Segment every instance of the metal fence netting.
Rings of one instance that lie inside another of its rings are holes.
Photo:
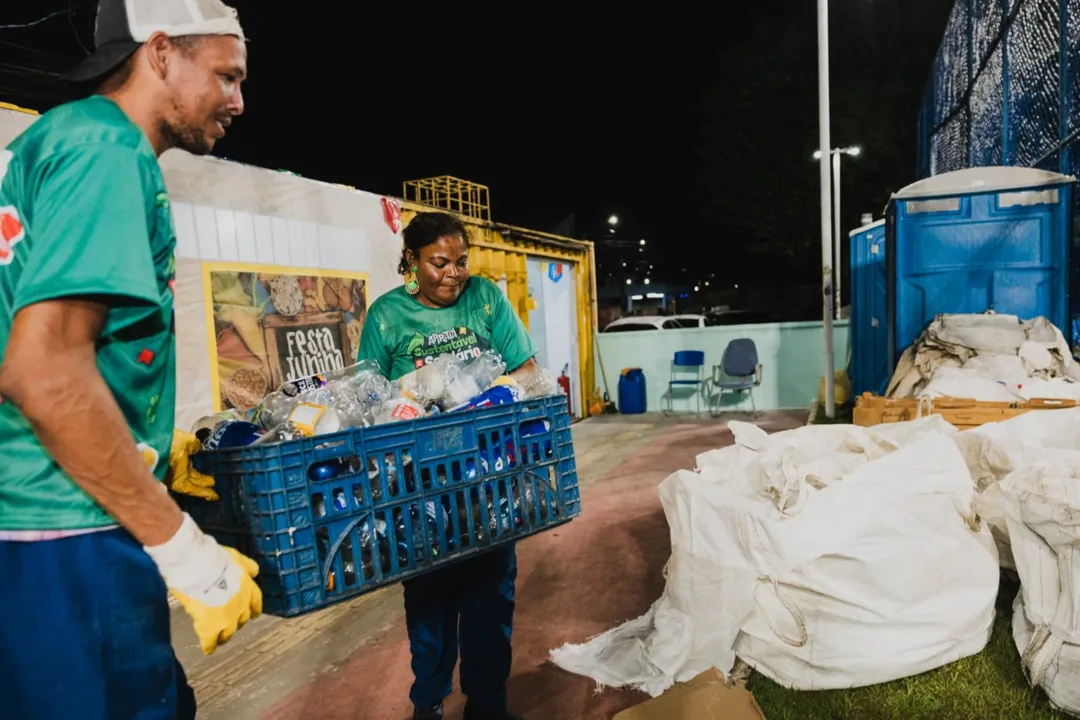
[[[968,53],[969,42],[967,1],[961,0],[954,7],[950,17],[950,21],[935,64],[935,111],[934,115],[937,125],[943,125],[960,105],[968,90],[969,76]]]
[[[971,115],[970,134],[970,152],[969,163],[973,166],[1001,165],[1003,161],[1002,153],[1003,143],[1003,89],[1001,79],[1002,75],[1003,47],[997,46],[986,62],[984,70],[974,82],[969,102]]]
[[[972,22],[972,36],[973,64],[976,71],[985,64],[1000,36],[1003,19],[1003,10],[1001,0],[972,0],[970,11]]]
[[[923,177],[966,167],[1004,164],[1034,166],[1072,174],[1077,153],[1073,145],[1080,136],[1080,0],[956,0],[934,66],[918,121],[919,174]]]
[[[1031,166],[1038,164],[1047,153],[1054,151],[1060,140],[1059,116],[1060,50],[1059,35],[1060,31],[1059,0],[1027,0],[1018,7],[1013,23],[1007,32],[1006,44],[1009,66],[1008,89],[1008,135],[1006,160],[1008,164]]]
[[[962,107],[934,136],[931,143],[932,149],[932,174],[937,174],[967,167],[969,126],[967,109]]]
[[[1068,103],[1068,129],[1070,133],[1080,129],[1080,83],[1080,28],[1080,0],[1068,0],[1067,4],[1065,36],[1066,64],[1066,77],[1063,82],[1068,90],[1066,96],[1072,100]]]

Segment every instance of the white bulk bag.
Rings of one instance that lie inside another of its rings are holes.
[[[1031,411],[1000,422],[984,424],[953,436],[967,464],[977,492],[975,507],[981,519],[989,525],[998,547],[1002,567],[1014,569],[1003,505],[1000,482],[1017,469],[1046,465],[1071,464],[1080,445],[1080,408]]]
[[[849,426],[810,426],[770,436],[745,423],[730,423],[737,444],[699,457],[700,474],[681,470],[663,482],[659,490],[671,531],[672,550],[665,592],[645,616],[579,645],[553,650],[552,661],[567,670],[592,677],[603,685],[632,685],[654,696],[713,667],[729,673],[737,654],[757,670],[788,687],[803,689],[845,688],[878,683],[917,674],[981,651],[989,639],[998,584],[998,557],[988,530],[980,526],[971,508],[975,492],[965,463],[951,437],[956,429],[936,417],[871,429]]]
[[[1041,686],[1054,706],[1074,715],[1080,715],[1080,452],[1074,452],[1071,463],[1058,453],[1051,463],[1017,470],[1001,481],[1001,496],[1014,559],[1021,582],[1021,590],[1014,603],[1013,634],[1025,673],[1032,685]]]

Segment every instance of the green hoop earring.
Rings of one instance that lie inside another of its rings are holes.
[[[417,267],[413,266],[410,270],[409,274],[406,277],[405,288],[407,293],[414,296],[419,293],[419,285],[416,277]]]

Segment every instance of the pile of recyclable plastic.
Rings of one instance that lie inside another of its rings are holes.
[[[523,377],[516,378],[506,374],[506,366],[500,355],[489,350],[467,360],[451,356],[441,356],[393,382],[387,381],[375,361],[364,361],[335,372],[287,382],[266,396],[254,410],[246,414],[231,410],[200,419],[192,430],[208,450],[260,443],[279,442],[334,433],[350,428],[357,428],[415,419],[432,415],[559,394],[559,388],[549,372],[539,367]]]
[[[548,371],[539,367],[511,378],[500,355],[488,350],[469,360],[443,355],[394,382],[387,381],[374,361],[363,361],[334,373],[290,381],[265,396],[258,407],[246,414],[231,410],[201,419],[192,430],[207,451],[322,436],[353,428],[362,428],[555,395],[561,390]],[[440,498],[371,513],[357,529],[361,544],[355,553],[350,541],[341,544],[345,586],[355,582],[358,561],[365,579],[371,578],[377,561],[385,574],[391,570],[391,553],[396,552],[399,567],[409,567],[409,546],[420,564],[426,546],[438,555],[440,527],[448,550],[473,545],[522,527],[536,506],[530,474],[522,473],[470,486],[468,493],[444,493]],[[336,489],[333,496],[314,500],[312,510],[315,520],[329,516],[328,502],[339,512],[366,507],[365,489],[373,505],[416,491],[418,481],[427,490],[475,480],[511,469],[530,451],[525,437],[548,430],[544,421],[538,420],[520,427],[521,447],[517,448],[512,437],[488,448],[488,438],[480,438],[478,464],[470,460],[463,466],[439,467],[438,476],[418,478],[409,452],[366,458],[367,489],[355,479],[363,475],[365,460],[357,457],[337,459],[310,467],[310,480],[322,483],[346,475],[352,490]],[[324,558],[332,543],[325,525],[317,530]],[[548,438],[541,447],[531,451],[548,459],[554,451]],[[335,580],[332,571],[326,581],[332,591]],[[388,533],[391,518],[395,532]]]

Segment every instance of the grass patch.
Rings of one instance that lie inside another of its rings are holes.
[[[1070,716],[1053,711],[1043,692],[1029,687],[1023,674],[1011,630],[1012,603],[1019,589],[1019,582],[1003,575],[997,601],[997,615],[989,645],[979,654],[917,676],[883,684],[847,690],[821,691],[796,691],[785,689],[759,673],[753,673],[748,686],[768,720],[1063,720]]]
[[[852,424],[853,420],[853,407],[850,403],[841,405],[835,407],[835,417],[831,419],[826,416],[824,405],[815,402],[812,409],[812,416],[809,424],[821,425],[819,424]]]

